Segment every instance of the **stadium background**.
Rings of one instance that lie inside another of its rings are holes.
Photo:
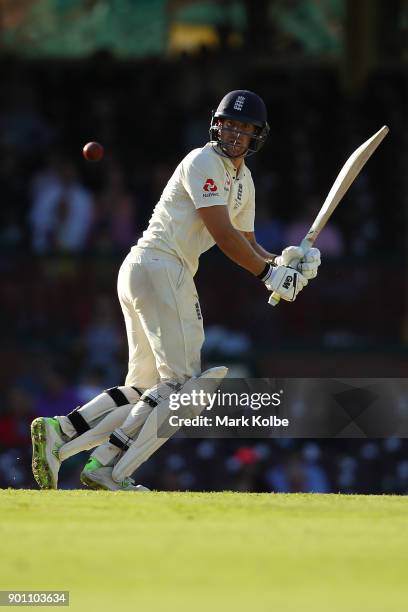
[[[119,262],[143,230],[162,189],[177,163],[192,148],[206,142],[211,110],[226,91],[241,87],[255,90],[267,101],[272,132],[263,152],[249,160],[257,190],[257,236],[260,243],[274,251],[300,240],[347,155],[383,124],[388,124],[392,133],[355,184],[319,242],[324,261],[320,277],[295,305],[269,309],[261,285],[215,249],[203,256],[197,280],[206,329],[203,365],[228,364],[234,376],[301,377],[406,377],[408,339],[406,258],[407,173],[408,149],[407,110],[408,6],[403,0],[228,1],[92,0],[1,0],[0,5],[0,113],[1,187],[0,264],[1,322],[0,487],[34,487],[30,469],[29,424],[34,415],[64,414],[99,391],[123,381],[128,353],[115,286]],[[174,440],[165,445],[138,473],[138,481],[159,489],[405,493],[408,488],[407,442],[403,440]],[[92,139],[104,144],[107,158],[99,164],[88,164],[81,158],[82,145]],[[76,488],[84,454],[64,464],[60,483],[66,488]]]

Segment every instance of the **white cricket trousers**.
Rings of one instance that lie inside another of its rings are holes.
[[[188,269],[178,257],[156,249],[133,247],[121,266],[118,277],[118,294],[125,321],[129,351],[128,373],[125,384],[144,389],[148,389],[161,381],[171,380],[182,382],[201,373],[201,349],[204,339],[203,322],[197,292],[192,275]]]

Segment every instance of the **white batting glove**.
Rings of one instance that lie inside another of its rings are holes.
[[[274,265],[279,266],[289,266],[293,260],[301,260],[304,256],[303,248],[294,246],[289,246],[282,251],[281,255],[275,258]]]
[[[295,300],[299,292],[307,285],[308,281],[301,273],[290,267],[280,265],[279,267],[270,266],[262,280],[269,291],[278,293],[282,299],[291,302]]]
[[[321,262],[320,253],[319,249],[312,247],[307,252],[303,258],[300,261],[297,269],[309,280],[317,276],[318,268]]]
[[[303,276],[309,280],[316,277],[319,266],[321,262],[319,249],[313,247],[304,255],[303,251],[301,247],[290,246],[285,248],[280,256],[275,259],[275,265],[280,265],[289,266],[293,260],[300,260],[296,268]]]

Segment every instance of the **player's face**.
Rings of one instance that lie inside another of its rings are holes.
[[[250,143],[252,137],[255,131],[255,125],[248,123],[246,123],[231,119],[223,119],[222,124],[220,138],[227,153],[234,157],[238,157],[244,155]]]

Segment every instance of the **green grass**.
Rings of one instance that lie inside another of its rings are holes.
[[[218,493],[157,493],[145,494],[75,491],[36,491],[2,490],[0,494],[0,589],[70,590],[72,610],[125,610],[202,612],[268,610],[279,612],[351,612],[402,612],[408,609],[408,498],[387,496],[293,495]]]

